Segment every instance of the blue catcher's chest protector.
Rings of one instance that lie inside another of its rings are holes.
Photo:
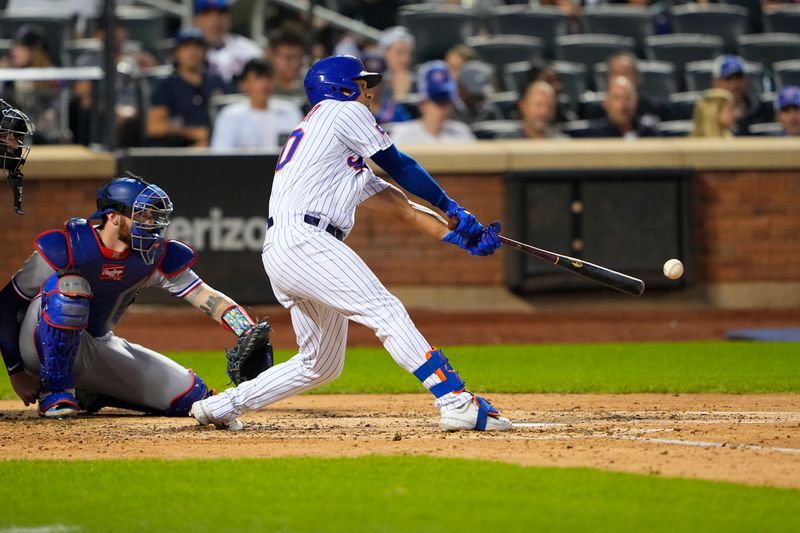
[[[108,332],[121,317],[135,298],[142,283],[150,277],[158,266],[165,249],[163,242],[158,257],[154,264],[146,264],[140,254],[129,251],[121,253],[112,251],[102,246],[98,236],[92,226],[84,219],[72,218],[66,226],[72,257],[72,267],[80,271],[82,276],[89,281],[94,293],[87,330],[93,337],[99,337]]]

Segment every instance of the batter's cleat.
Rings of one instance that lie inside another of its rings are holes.
[[[213,417],[205,404],[205,400],[201,400],[193,403],[188,415],[192,417],[201,425],[204,426],[212,424],[218,429],[230,431],[241,431],[244,427],[243,423],[234,417],[230,418],[229,420],[217,419]]]
[[[481,431],[505,431],[510,429],[514,426],[509,419],[500,416],[498,411],[484,398],[477,396],[473,396],[472,401],[467,402],[464,406],[456,409],[442,410],[439,425],[442,431],[476,430]]]
[[[68,391],[55,393],[46,393],[42,394],[39,400],[39,415],[44,418],[59,419],[73,417],[77,416],[78,408],[78,403],[73,393]]]

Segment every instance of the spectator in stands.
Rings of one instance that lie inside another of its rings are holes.
[[[748,81],[746,76],[745,63],[741,57],[733,54],[728,54],[718,57],[715,61],[713,69],[713,88],[725,89],[733,95],[734,103],[734,109],[738,117],[736,128],[738,132],[746,133],[750,124],[770,121],[770,111],[769,106],[762,102],[758,95],[748,89]]]
[[[783,127],[783,135],[788,136],[800,136],[800,87],[794,86],[785,86],[779,93],[775,103],[775,109],[777,122]]]
[[[117,134],[119,146],[135,146],[140,143],[139,116],[139,92],[137,81],[143,69],[150,68],[158,65],[157,59],[150,53],[142,49],[140,43],[128,40],[129,31],[121,20],[116,27],[115,38],[117,46],[117,72],[115,77]],[[100,142],[100,138],[90,138],[92,111],[97,110],[94,95],[93,82],[86,80],[77,80],[73,85],[70,106],[70,128],[73,134],[73,142],[86,145],[92,142]],[[75,67],[104,67],[103,49],[84,51],[75,61]],[[95,37],[103,43],[105,36],[105,20],[100,18],[95,33]],[[96,86],[97,94],[103,95],[105,80],[100,80]]]
[[[637,93],[638,104],[636,113],[639,120],[646,115],[662,118],[666,116],[666,110],[661,108],[642,91],[642,77],[638,67],[638,58],[634,55],[628,52],[618,52],[607,59],[607,79],[619,76],[627,77],[636,89]]]
[[[216,119],[211,144],[212,148],[264,148],[279,147],[288,135],[302,120],[303,116],[298,106],[289,100],[275,98],[271,98],[273,71],[271,64],[266,59],[258,58],[247,62],[241,75],[240,88],[249,97],[247,101],[231,104],[222,109]]]
[[[521,124],[523,137],[531,139],[551,139],[564,137],[555,121],[557,106],[557,99],[555,90],[551,85],[543,81],[534,81],[528,83],[518,103],[518,107],[522,118]]]
[[[186,27],[179,30],[174,51],[175,72],[157,86],[152,96],[151,107],[147,116],[147,134],[153,144],[168,146],[208,146],[211,125],[209,111],[211,96],[225,93],[225,85],[220,76],[205,69],[206,44],[201,30],[193,27]]]
[[[572,135],[576,137],[621,137],[630,139],[659,135],[653,125],[645,121],[641,121],[636,118],[636,113],[638,102],[636,91],[634,85],[627,77],[618,76],[608,80],[606,97],[602,105],[607,114],[604,119],[592,121],[587,129],[576,131]]]
[[[695,104],[693,115],[693,129],[691,133],[691,137],[724,138],[733,137],[732,129],[736,123],[737,115],[733,93],[724,89],[715,88],[705,91],[702,99]]]
[[[432,61],[421,66],[417,82],[417,86],[422,93],[423,100],[419,105],[421,116],[419,120],[397,123],[392,128],[392,139],[398,144],[454,143],[475,141],[475,137],[469,127],[464,123],[449,119],[456,104],[460,104],[457,94],[457,88],[449,73],[447,65],[444,61]]]
[[[555,91],[558,104],[557,107],[555,121],[559,123],[578,119],[577,115],[563,100],[565,96],[563,92],[563,85],[557,71],[552,64],[534,64],[526,75],[526,88],[532,81],[543,81],[552,86]]]
[[[274,94],[288,96],[305,101],[305,92],[302,82],[302,72],[307,43],[302,33],[290,26],[273,31],[269,37],[269,45],[267,51],[267,56],[274,68],[273,89]]]
[[[226,83],[231,84],[235,76],[240,74],[245,63],[252,58],[263,57],[264,53],[260,46],[250,39],[230,32],[231,24],[229,13],[230,0],[194,0],[193,24],[202,31],[205,40],[208,47],[207,54],[207,60],[212,70],[221,76]]]
[[[452,119],[470,124],[477,122],[491,120],[501,120],[505,118],[501,109],[488,99],[495,91],[493,80],[494,69],[489,65],[480,61],[473,60],[466,63],[459,70],[459,77],[455,78],[459,97],[463,104],[455,108]]]
[[[2,82],[2,97],[25,111],[35,126],[33,141],[39,144],[56,144],[70,141],[71,135],[62,124],[61,99],[64,88],[62,83],[55,81],[34,81],[18,80]],[[13,34],[9,56],[0,60],[0,68],[45,68],[53,66],[53,61],[49,53],[44,35],[44,29],[39,26],[24,24]]]
[[[445,56],[445,61],[448,65],[452,78],[458,81],[462,67],[469,61],[474,61],[479,59],[476,52],[470,47],[464,44],[459,44],[449,49]]]
[[[384,57],[386,67],[379,101],[380,106],[376,116],[379,122],[398,122],[411,119],[409,112],[402,103],[412,92],[414,84],[412,69],[413,64],[414,38],[405,27],[395,26],[385,30],[378,41],[378,45]]]

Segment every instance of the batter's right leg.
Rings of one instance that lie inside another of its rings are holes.
[[[287,361],[265,371],[256,378],[196,404],[192,407],[192,415],[203,425],[211,423],[229,430],[235,426],[235,419],[246,409],[254,410],[330,381],[339,376],[343,368],[348,325],[347,319],[331,308],[315,302],[299,299],[290,304],[290,310],[300,352]]]

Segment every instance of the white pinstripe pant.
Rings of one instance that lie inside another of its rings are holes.
[[[245,409],[254,410],[335,379],[343,369],[348,320],[353,320],[372,329],[398,364],[411,373],[424,363],[431,346],[416,328],[401,302],[388,291],[358,255],[345,244],[323,230],[301,222],[285,221],[276,216],[276,224],[268,232],[262,258],[274,292],[282,305],[290,310],[299,350],[290,360],[272,367],[254,379],[210,398],[207,403],[215,419],[240,415]],[[470,394],[450,394],[436,400],[437,407],[457,407],[470,400]],[[427,389],[441,381],[436,375],[431,375],[424,383]]]

